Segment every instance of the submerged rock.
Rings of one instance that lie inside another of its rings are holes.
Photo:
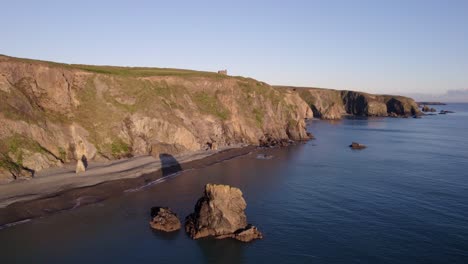
[[[256,239],[262,239],[263,237],[262,233],[254,226],[249,224],[247,227],[241,230],[239,230],[234,234],[231,237],[243,242],[249,242]]]
[[[456,113],[454,111],[442,110],[438,113],[441,114],[445,114],[452,113]]]
[[[240,229],[235,232],[236,233],[225,235],[215,237],[216,239],[233,238],[243,242],[249,242],[256,239],[262,239],[263,237],[262,233],[254,226],[250,224],[243,229]]]
[[[262,238],[261,233],[253,226],[247,224],[247,218],[244,211],[247,206],[240,189],[226,185],[206,184],[204,194],[197,202],[194,213],[186,217],[185,229],[191,238],[196,239],[210,236],[221,239],[224,238],[232,238],[247,242],[255,239]]]
[[[272,155],[264,154],[259,154],[255,157],[258,159],[266,160],[268,159],[272,159],[273,157]]]
[[[351,148],[354,149],[362,149],[366,148],[366,146],[362,144],[356,142],[352,142],[352,144],[348,146]]]
[[[167,232],[170,232],[178,230],[182,227],[180,221],[175,213],[171,211],[172,210],[167,207],[154,207],[151,209],[151,213],[152,221],[150,222],[150,226],[154,229]]]

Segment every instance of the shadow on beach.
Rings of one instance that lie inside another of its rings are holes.
[[[175,157],[169,154],[164,153],[159,155],[159,156],[161,163],[161,167],[162,177],[166,176],[182,171],[182,167]]]

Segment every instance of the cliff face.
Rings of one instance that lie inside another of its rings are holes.
[[[326,119],[340,119],[343,115],[368,116],[390,116],[394,117],[401,116],[419,115],[420,111],[416,102],[410,98],[401,96],[383,95],[375,95],[361,92],[349,91],[342,91],[329,89],[311,88],[287,87],[277,87],[277,90],[284,89],[297,92],[300,96],[312,109],[315,117]]]
[[[305,119],[313,116],[325,119],[338,119],[347,114],[361,116],[405,116],[419,114],[418,106],[412,99],[400,96],[376,95],[359,92],[312,88],[276,87],[251,79],[206,72],[173,69],[72,65],[13,58],[0,55],[0,162],[0,183],[23,177],[30,177],[37,171],[80,159],[84,156],[89,160],[107,160],[139,155],[175,154],[242,144],[256,145],[268,139],[283,139],[302,140],[308,138],[305,128]]]
[[[256,144],[267,135],[274,138],[299,140],[307,138],[304,119],[313,116],[310,108],[293,90],[275,89],[264,83],[251,79],[224,76],[213,73],[182,70],[147,68],[133,68],[58,64],[0,56],[0,158],[0,180],[7,181],[15,178],[29,177],[36,171],[53,166],[60,166],[65,162],[79,159],[84,155],[88,159],[116,159],[132,155],[169,153],[173,154],[239,144]]]

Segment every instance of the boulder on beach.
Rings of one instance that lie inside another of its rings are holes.
[[[348,146],[351,148],[354,149],[362,149],[366,148],[366,146],[362,144],[356,142],[352,142],[352,144]]]
[[[226,185],[206,184],[204,194],[197,202],[193,213],[186,217],[185,229],[191,238],[196,239],[206,237],[214,237],[219,239],[226,238],[233,238],[244,242],[248,242],[252,240],[262,238],[262,234],[258,231],[256,227],[247,224],[247,218],[245,214],[246,204],[240,189]]]
[[[171,211],[171,209],[167,207],[153,207],[151,210],[151,215],[152,221],[150,222],[150,226],[154,229],[167,232],[170,232],[178,230],[182,227],[180,221],[175,213]]]
[[[279,139],[275,138],[268,134],[259,140],[259,146],[262,148],[267,148],[282,147],[286,147],[294,143],[292,140],[286,139]]]

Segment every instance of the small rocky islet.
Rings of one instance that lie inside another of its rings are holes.
[[[424,114],[425,115],[436,115],[437,109],[428,106],[431,105],[445,105],[447,104],[437,102],[433,102],[431,103],[419,103],[420,108],[421,106],[421,110]],[[455,113],[454,111],[446,110],[440,110],[439,115],[445,115],[451,113]]]
[[[177,216],[170,208],[166,207],[153,207],[151,210],[151,215],[152,219],[150,223],[150,225],[153,229],[168,232],[170,232],[178,230],[182,227],[180,221]]]
[[[348,146],[352,149],[355,150],[359,150],[367,148],[367,146],[363,144],[355,142],[352,142],[352,144]]]
[[[194,209],[194,212],[187,216],[185,220],[185,230],[192,239],[211,237],[218,239],[232,238],[244,242],[249,242],[253,240],[263,238],[262,234],[255,226],[248,224],[245,212],[247,204],[240,189],[228,185],[212,184],[206,184],[203,195],[197,202]],[[152,220],[150,224],[153,229],[167,232],[171,232],[180,229],[181,225],[179,220],[176,214],[166,207],[153,207],[151,211]]]

